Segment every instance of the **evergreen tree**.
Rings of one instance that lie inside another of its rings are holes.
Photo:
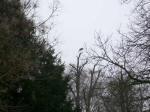
[[[24,98],[28,100],[25,100],[29,103],[29,109],[25,110],[25,112],[48,112],[72,112],[71,103],[71,102],[67,100],[67,95],[69,87],[68,82],[68,78],[62,76],[64,69],[64,65],[59,62],[59,59],[57,62],[57,57],[53,56],[53,51],[54,50],[50,49],[46,51],[40,59],[41,59],[40,67],[38,71],[33,73],[37,74],[36,75],[36,77],[31,77],[34,79],[30,80],[25,80],[24,88],[22,92],[23,97],[30,96],[29,99],[28,98]]]
[[[32,19],[28,19],[25,15],[25,13],[21,4],[20,0],[0,0],[0,111],[9,112],[71,112],[72,110],[71,106],[71,102],[67,100],[68,84],[68,79],[62,76],[64,69],[64,65],[60,63],[60,59],[54,56],[54,50],[51,46],[46,44],[45,40],[41,37],[37,35],[37,28]]]

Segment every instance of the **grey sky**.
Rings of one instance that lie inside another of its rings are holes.
[[[117,29],[119,29],[120,26],[125,27],[123,26],[127,23],[128,13],[129,12],[128,7],[125,6],[127,5],[121,5],[119,1],[120,0],[60,0],[60,5],[61,7],[59,15],[57,18],[56,24],[55,31],[59,36],[59,41],[61,42],[59,46],[59,48],[62,53],[62,59],[67,63],[73,62],[74,59],[75,61],[75,55],[76,57],[79,48],[83,47],[85,43],[89,46],[91,46],[94,42],[94,33],[97,32],[101,32],[105,35],[115,34]],[[42,0],[40,4],[41,6],[41,12],[44,18],[48,15],[48,9],[46,8],[48,4],[47,0]]]

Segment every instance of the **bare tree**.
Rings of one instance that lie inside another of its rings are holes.
[[[72,87],[71,90],[73,99],[75,103],[75,107],[77,112],[81,111],[86,112],[96,112],[96,107],[97,109],[99,105],[97,105],[97,103],[99,99],[97,99],[97,95],[101,93],[100,88],[103,72],[102,73],[102,68],[99,67],[99,63],[97,62],[93,65],[94,64],[90,65],[89,61],[91,61],[87,58],[83,60],[81,50],[79,50],[79,56],[77,56],[77,64],[73,65],[74,64],[70,64],[71,68],[70,69],[69,75],[72,77],[70,83]]]
[[[85,62],[81,63],[80,64],[80,60],[82,53],[82,49],[79,49],[79,55],[77,57],[77,64],[76,65],[70,64],[71,68],[71,70],[73,77],[73,81],[74,81],[72,85],[73,86],[71,90],[72,94],[73,92],[73,97],[75,98],[73,98],[75,102],[75,108],[76,112],[81,112],[82,108],[81,110],[81,97],[80,92],[81,94],[80,90],[81,92],[81,75],[83,74],[83,70],[85,66],[88,62],[87,59]],[[73,90],[74,89],[76,90]]]
[[[122,38],[121,37],[122,40],[119,46],[115,48],[111,46],[108,41],[103,42],[101,39],[102,38],[98,33],[96,44],[97,48],[100,52],[94,49],[91,53],[91,57],[95,60],[99,61],[103,61],[103,64],[109,66],[109,68],[114,67],[116,67],[116,69],[121,69],[122,72],[127,75],[127,76],[130,80],[131,85],[133,85],[135,89],[139,88],[136,86],[140,86],[138,91],[137,91],[139,95],[138,96],[136,102],[135,100],[136,103],[140,101],[141,102],[139,111],[141,112],[145,110],[149,112],[149,107],[147,106],[142,106],[145,105],[149,105],[150,94],[149,94],[150,74],[150,26],[150,12],[149,14],[150,8],[149,9],[150,3],[150,1],[146,0],[140,0],[136,6],[135,10],[134,11],[134,17],[135,17],[130,26],[130,31],[127,33],[120,33]],[[113,110],[108,108],[107,107],[108,111]],[[121,107],[124,108],[124,106]],[[146,86],[148,87],[143,87]]]
[[[103,94],[103,96],[101,96],[105,107],[107,112],[111,111],[116,112],[143,112],[140,110],[144,109],[142,107],[143,103],[139,103],[141,102],[136,99],[139,99],[139,94],[138,96],[139,90],[138,92],[137,87],[134,87],[131,83],[131,82],[130,78],[126,76],[126,75],[121,72],[118,72],[119,74],[116,76],[114,76],[106,80],[109,80],[105,89],[106,89],[107,93],[108,94]],[[117,75],[117,71],[116,73]]]
[[[86,112],[90,112],[95,110],[96,106],[96,102],[97,102],[96,96],[99,94],[101,94],[100,92],[101,90],[100,85],[101,87],[101,82],[100,78],[101,79],[103,74],[102,73],[102,69],[96,68],[98,67],[98,63],[96,63],[95,65],[94,63],[92,70],[89,70],[89,75],[87,72],[87,80],[84,87],[83,88],[83,93],[82,91],[84,100],[85,108]]]

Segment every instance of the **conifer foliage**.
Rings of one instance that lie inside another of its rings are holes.
[[[0,0],[0,111],[5,112],[72,112],[71,102],[67,100],[68,86],[68,78],[62,76],[64,69],[64,65],[60,61],[60,59],[55,56],[54,50],[52,46],[47,44],[43,38],[37,34],[37,28],[33,20],[26,17],[23,7],[20,0]]]

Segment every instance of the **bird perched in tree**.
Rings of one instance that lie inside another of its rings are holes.
[[[79,51],[82,51],[83,49],[84,48],[80,48]]]

